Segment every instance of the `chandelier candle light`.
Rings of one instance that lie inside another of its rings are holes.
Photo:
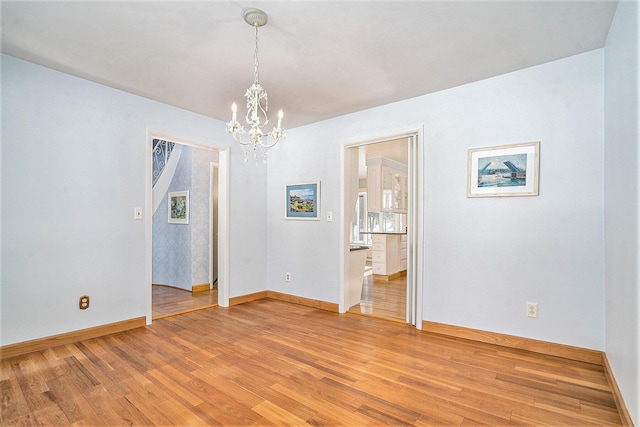
[[[227,124],[227,130],[241,146],[245,155],[245,162],[247,161],[250,154],[255,160],[262,159],[265,163],[267,150],[277,144],[280,139],[286,137],[285,132],[281,127],[283,111],[279,110],[277,126],[269,133],[265,135],[261,128],[268,124],[268,98],[266,90],[259,83],[258,58],[258,28],[265,25],[268,19],[267,14],[261,10],[253,8],[243,10],[243,16],[246,23],[254,27],[255,37],[254,76],[254,82],[245,92],[247,112],[245,118],[248,130],[237,121],[237,106],[235,101],[232,105],[232,119]]]

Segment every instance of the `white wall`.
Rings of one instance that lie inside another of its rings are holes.
[[[428,117],[425,121],[425,161],[426,179],[425,240],[426,248],[424,317],[428,320],[600,350],[604,350],[603,173],[603,51],[599,50],[439,93],[429,99]],[[465,199],[466,151],[469,148],[541,140],[539,197]],[[525,317],[525,302],[539,302],[539,319]]]
[[[434,321],[600,350],[604,348],[603,127],[603,49],[429,95],[420,97],[290,130],[287,140],[270,155],[267,210],[269,218],[268,253],[268,289],[334,302],[339,302],[339,222],[326,223],[324,212],[333,211],[336,219],[340,208],[339,164],[341,144],[424,125],[424,237],[425,241],[424,320]],[[541,141],[540,195],[536,197],[470,199],[466,198],[467,152],[469,148],[533,141]],[[293,181],[322,180],[321,222],[284,221],[284,185]],[[525,318],[525,303],[539,302],[539,319]],[[284,271],[292,271],[292,283],[284,283]]]
[[[232,144],[232,138],[225,133],[222,122],[93,83],[7,56],[2,54],[2,223],[1,346],[147,315],[148,290],[145,284],[145,221],[133,220],[133,207],[145,206],[147,128],[222,149]],[[244,164],[240,150],[232,145],[230,172],[230,295],[235,296],[266,289],[265,222],[264,218],[266,169]],[[78,310],[78,298],[84,294],[91,296],[91,307],[85,311]]]
[[[639,90],[638,72],[640,68],[638,50],[640,46],[638,27],[640,20],[640,9],[637,2],[620,2],[619,6],[607,39],[605,61],[605,238],[606,324],[606,354],[630,414],[637,426],[640,422],[640,336],[639,287],[640,281],[640,237],[638,205],[640,201],[640,151],[638,147],[639,133]]]
[[[268,268],[267,279],[268,289],[293,295],[324,301],[338,303],[338,275],[340,259],[339,250],[341,244],[338,214],[340,208],[339,193],[339,161],[338,142],[333,132],[327,129],[327,121],[317,124],[294,129],[287,131],[287,138],[269,152],[267,200],[268,234],[266,255]],[[320,202],[319,221],[285,219],[285,185],[316,181],[320,180]],[[326,222],[326,211],[334,212],[334,222]],[[285,272],[291,272],[291,282],[285,282]]]

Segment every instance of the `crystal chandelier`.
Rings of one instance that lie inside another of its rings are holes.
[[[243,10],[243,15],[245,22],[254,27],[255,36],[254,81],[245,94],[247,112],[245,118],[248,129],[237,121],[237,106],[235,101],[232,105],[232,119],[227,124],[227,130],[241,146],[245,155],[245,163],[251,155],[256,161],[260,159],[266,162],[266,154],[268,149],[276,145],[280,139],[286,137],[285,132],[281,127],[283,111],[279,110],[277,127],[265,135],[261,128],[268,124],[268,98],[266,90],[259,83],[258,58],[258,28],[265,25],[268,19],[267,14],[261,10],[253,8]]]

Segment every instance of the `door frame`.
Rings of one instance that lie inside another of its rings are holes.
[[[229,285],[228,281],[229,263],[229,226],[228,222],[229,214],[229,155],[230,147],[209,145],[182,137],[151,129],[147,129],[146,145],[145,182],[145,206],[144,210],[145,240],[145,284],[147,292],[146,305],[146,324],[150,325],[152,321],[152,290],[153,230],[153,210],[152,161],[153,139],[161,139],[201,149],[218,151],[218,278],[218,305],[228,308],[229,302]],[[209,255],[209,267],[211,272],[213,259]]]
[[[350,308],[345,306],[346,280],[349,250],[349,239],[347,219],[351,208],[348,204],[348,195],[346,189],[346,179],[348,175],[346,159],[346,150],[350,148],[404,138],[408,139],[409,163],[409,201],[407,245],[407,323],[414,325],[417,329],[422,330],[423,308],[423,279],[424,263],[423,256],[424,252],[423,229],[423,190],[424,186],[423,159],[423,125],[413,128],[376,134],[343,142],[340,152],[340,185],[342,207],[340,215],[340,233],[341,237],[339,273],[340,277],[339,292],[339,312],[344,313]]]
[[[218,263],[217,254],[219,253],[217,239],[219,235],[218,230],[218,212],[219,206],[218,202],[219,196],[219,162],[210,162],[210,200],[209,207],[210,211],[209,226],[209,252],[210,260],[209,277],[210,289],[213,289],[215,281],[218,279]],[[213,254],[217,255],[214,257]]]

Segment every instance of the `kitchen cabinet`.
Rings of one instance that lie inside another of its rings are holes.
[[[382,200],[382,207],[381,211],[390,211],[393,209],[394,195],[394,170],[386,166],[381,166],[382,180],[381,188]]]
[[[408,174],[400,171],[394,171],[393,176],[392,207],[392,211],[400,213],[406,213],[408,210]]]
[[[400,254],[400,261],[401,265],[400,267],[401,271],[406,271],[407,269],[407,235],[405,234],[406,235],[401,235]]]
[[[392,276],[406,270],[406,235],[394,234],[372,234],[372,270],[374,275],[385,276]]]
[[[369,212],[386,212],[407,213],[408,191],[408,185],[407,166],[384,157],[375,157],[367,159],[366,163],[367,169],[367,207]]]

